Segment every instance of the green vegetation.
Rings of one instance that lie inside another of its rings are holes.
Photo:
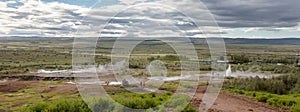
[[[106,97],[91,98],[91,99],[87,101],[93,111],[107,111],[114,112],[125,111],[129,111],[127,112],[134,111],[131,109],[148,109],[145,111],[149,112],[156,111],[166,111],[167,108],[172,109],[176,112],[186,111],[187,112],[196,112],[196,111],[189,103],[189,97],[184,95],[175,95],[173,99],[169,100],[172,94],[171,93],[167,93],[161,94],[151,93],[143,95],[141,94],[125,93],[122,93],[118,94],[114,94],[110,96],[117,102],[115,102]],[[51,102],[45,102],[37,104],[22,108],[19,109],[19,111],[32,112],[59,112],[63,111],[68,112],[91,112],[91,111],[86,104],[85,104],[83,100],[70,99],[67,99],[63,100],[59,100]],[[183,106],[188,105],[187,108]]]
[[[44,102],[36,104],[36,105],[31,106],[24,109],[22,108],[15,111],[26,112],[92,112],[88,107],[82,100],[76,99],[69,99],[67,100],[59,100],[49,103]]]
[[[257,101],[266,103],[273,106],[283,108],[291,108],[291,110],[295,112],[299,112],[300,110],[300,94],[294,94],[282,95],[274,94],[263,92],[254,92],[242,90],[236,89],[230,89],[229,91],[233,93],[236,93],[246,95],[255,98]]]
[[[172,94],[170,93],[162,94],[150,93],[142,95],[143,94],[126,93],[122,93],[118,94],[114,94],[110,96],[117,102],[130,108],[139,109],[146,109],[155,107],[162,104],[163,103],[167,100],[169,99]]]
[[[279,95],[291,93],[300,93],[299,89],[300,85],[300,80],[299,75],[298,77],[299,72],[294,73],[289,75],[283,75],[278,77],[274,77],[270,79],[256,77],[254,78],[236,79],[232,79],[228,81],[225,82],[224,85],[225,88],[232,88],[244,90],[253,91],[258,91],[267,92],[275,94],[279,94]]]
[[[79,95],[75,85],[68,85],[61,81],[15,81],[17,82],[1,83],[0,88],[0,96],[1,100],[0,105],[0,112],[1,110],[8,111],[14,111],[19,108],[27,105],[38,104],[44,102],[48,102],[55,101],[61,99],[76,99],[80,98],[80,95]]]
[[[164,90],[172,92],[175,92],[177,89],[179,85],[179,82],[167,82],[165,83],[161,86],[159,88],[160,90]]]

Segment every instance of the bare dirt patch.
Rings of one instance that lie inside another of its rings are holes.
[[[40,82],[38,81],[14,81],[12,82],[1,82],[0,85],[0,92],[7,93],[16,92],[22,89],[24,89],[29,86],[35,86],[40,84]]]
[[[61,85],[50,86],[43,88],[42,88],[37,91],[41,93],[45,93],[54,92],[61,93],[65,94],[63,93],[73,94],[78,92],[76,85],[70,84],[63,84]]]

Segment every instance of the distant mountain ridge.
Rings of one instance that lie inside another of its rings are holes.
[[[255,39],[251,38],[223,38],[225,43],[228,44],[258,44],[275,45],[300,45],[300,38],[275,38],[265,39],[259,38]],[[49,37],[2,37],[1,39],[0,37],[0,41],[7,40],[16,40],[20,41],[25,40],[56,40],[54,39],[61,40],[66,40],[71,41],[74,39],[71,37],[57,37],[53,38]],[[206,43],[206,42],[205,38],[191,38],[192,42],[195,43]],[[99,38],[99,41],[114,41],[118,38]],[[167,38],[173,38],[169,40],[177,40],[178,38],[179,37],[175,38],[169,37]],[[155,40],[150,40],[148,41],[153,41],[158,39],[153,39]]]
[[[227,44],[257,44],[274,45],[300,45],[300,38],[284,38],[274,39],[276,38],[270,39],[265,39],[259,38],[261,39],[244,38],[223,38],[224,42]],[[206,40],[203,38],[191,38],[192,42],[195,43],[206,43]]]
[[[225,43],[228,44],[262,44],[279,45],[300,45],[300,38],[289,38],[273,39],[257,39],[241,38],[224,38]]]

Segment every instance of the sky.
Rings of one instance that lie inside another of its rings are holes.
[[[174,37],[178,36],[195,37],[213,37],[236,38],[300,38],[300,1],[296,0],[13,0],[0,0],[0,37],[9,37],[13,36],[28,37],[120,37]]]

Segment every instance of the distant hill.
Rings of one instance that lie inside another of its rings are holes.
[[[300,45],[300,38],[289,38],[271,39],[259,39],[241,38],[224,38],[225,43],[228,44],[261,44],[278,45]],[[47,37],[49,38],[35,37],[6,37],[4,38],[0,38],[0,41],[6,40],[7,41],[11,40],[12,41],[17,41],[15,40],[22,41],[39,40],[54,40],[67,41],[71,41],[74,39],[72,38],[63,37],[59,38],[55,37],[56,38]],[[203,38],[191,38],[192,42],[197,43],[206,43],[206,40]],[[116,41],[117,38],[99,38],[99,41]],[[177,40],[180,38],[175,38],[169,37],[169,40]],[[153,39],[155,40],[148,40],[150,41],[154,41],[158,39]]]
[[[253,39],[237,38],[236,39],[230,38],[225,38],[224,40],[226,44],[263,44],[278,45],[300,45],[300,38],[290,38],[274,39]]]
[[[289,38],[273,39],[257,39],[241,38],[224,38],[225,43],[228,44],[264,44],[269,45],[267,44],[272,45],[300,45],[300,38]],[[195,43],[206,43],[205,39],[203,38],[199,39],[201,38],[192,38],[192,41]]]

